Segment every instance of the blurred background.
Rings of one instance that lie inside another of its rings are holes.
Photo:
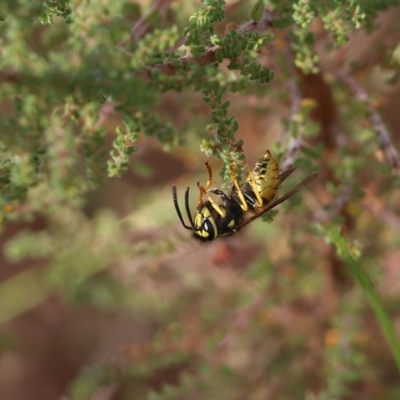
[[[2,55],[0,62],[1,157],[0,178],[2,216],[0,266],[0,400],[244,399],[399,399],[400,391],[399,374],[392,351],[362,291],[328,239],[327,229],[339,226],[364,271],[370,276],[398,335],[400,320],[399,244],[400,210],[398,146],[400,88],[397,82],[399,67],[400,8],[366,3],[337,8],[303,2],[267,3],[274,11],[268,14],[269,21],[292,21],[283,28],[270,24],[274,39],[255,55],[259,63],[275,72],[272,84],[248,83],[239,94],[227,89],[223,98],[230,101],[229,113],[240,123],[234,139],[243,139],[243,150],[250,167],[270,148],[282,166],[295,165],[297,169],[278,189],[281,196],[312,171],[319,171],[318,179],[280,207],[272,223],[258,219],[233,237],[205,244],[193,239],[180,223],[172,201],[172,185],[176,185],[182,210],[185,188],[191,187],[191,210],[194,215],[198,199],[197,182],[207,182],[206,160],[210,162],[215,187],[222,186],[222,161],[200,151],[200,147],[217,136],[210,125],[210,107],[202,101],[201,90],[190,86],[169,90],[153,84],[149,70],[158,68],[176,85],[177,74],[150,62],[151,53],[179,51],[190,16],[208,7],[199,2],[163,1],[9,1],[0,6]],[[226,17],[214,26],[221,37],[230,28],[246,27],[258,6],[264,9],[264,2],[237,1],[222,5]],[[125,122],[133,115],[142,123],[134,136]],[[112,167],[129,155],[126,167],[112,177]],[[364,13],[360,30],[348,21]],[[226,64],[219,65],[222,72],[233,77]],[[311,17],[303,27],[299,15]],[[135,147],[132,156],[126,149]]]

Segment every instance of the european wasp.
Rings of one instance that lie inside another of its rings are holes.
[[[186,225],[178,204],[176,186],[172,187],[173,200],[177,214],[184,228],[193,231],[193,236],[203,241],[211,241],[218,238],[232,235],[239,231],[243,226],[247,225],[275,207],[288,199],[310,183],[316,178],[317,174],[312,173],[291,190],[272,202],[279,186],[296,168],[291,168],[280,173],[278,163],[268,149],[257,163],[252,171],[248,168],[249,174],[244,184],[239,185],[233,169],[231,169],[231,185],[228,194],[217,188],[212,188],[212,170],[206,161],[206,166],[210,175],[205,188],[197,183],[200,193],[196,214],[193,220],[189,205],[189,186],[185,192],[185,208],[190,225]],[[209,194],[213,194],[220,197],[220,201],[216,202]],[[245,218],[246,212],[251,212],[252,216]],[[204,196],[207,201],[202,201]]]

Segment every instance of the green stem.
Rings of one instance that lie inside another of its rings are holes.
[[[356,280],[363,289],[368,299],[386,337],[392,350],[393,355],[399,371],[400,373],[400,346],[395,333],[393,325],[383,306],[380,298],[367,274],[363,270],[350,250],[344,238],[338,229],[334,228],[328,232],[330,239],[336,247],[339,256],[349,267],[352,274]]]

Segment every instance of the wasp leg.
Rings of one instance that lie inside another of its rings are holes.
[[[198,187],[200,192],[199,194],[198,207],[201,207],[203,203],[203,195],[207,197],[208,199],[207,193],[212,183],[212,170],[210,166],[207,161],[205,164],[208,171],[208,178],[205,189],[198,181],[197,186]]]
[[[203,196],[206,192],[206,191],[203,186],[200,185],[200,182],[197,182],[197,186],[199,189],[199,193],[198,208],[200,208],[202,206],[203,202]]]
[[[210,192],[217,195],[221,196],[224,201],[229,201],[229,199],[227,195],[221,190],[216,188],[212,188],[208,190]]]
[[[200,191],[200,196],[198,206],[200,209],[203,203],[202,198],[204,195],[210,203],[211,205],[214,209],[221,217],[225,218],[226,214],[225,210],[220,207],[208,193],[206,189],[198,182],[197,185]]]
[[[226,217],[226,211],[219,206],[212,198],[212,197],[207,194],[207,198],[209,202],[210,202],[212,206],[219,215],[224,218]]]
[[[210,187],[212,183],[212,170],[207,160],[205,163],[205,164],[208,171],[208,173],[209,177],[207,182],[206,185],[206,191],[207,189],[207,192]]]
[[[203,202],[203,196],[205,196],[210,203],[211,205],[214,209],[221,217],[225,218],[226,214],[225,210],[220,207],[209,194],[208,192],[210,187],[212,183],[212,170],[207,161],[205,164],[208,171],[209,176],[206,184],[206,188],[204,188],[198,181],[197,185],[200,191],[198,206],[199,209],[202,206]]]
[[[237,191],[238,196],[240,201],[240,206],[244,212],[248,210],[248,205],[243,194],[243,192],[239,185],[237,181],[235,172],[233,167],[231,165],[230,167],[230,171],[231,179]]]

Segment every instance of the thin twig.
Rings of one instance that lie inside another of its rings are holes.
[[[288,64],[290,71],[289,75],[290,77],[288,84],[291,103],[290,110],[290,121],[296,121],[300,110],[301,98],[301,94],[298,85],[296,81],[296,75],[293,64],[293,59],[289,39],[287,39],[286,42]],[[302,135],[300,130],[296,137],[290,136],[286,153],[283,161],[281,164],[281,168],[283,171],[293,167],[295,162],[297,158],[302,145]]]
[[[292,136],[291,135],[287,146],[287,150],[285,154],[284,159],[280,166],[283,171],[293,167],[295,162],[297,158],[302,145],[302,135],[300,130],[296,137]],[[290,121],[296,121],[300,108],[300,92],[297,84],[295,80],[295,76],[291,74],[291,78],[289,80],[289,91],[291,100]]]
[[[398,152],[391,139],[389,131],[386,127],[380,115],[374,106],[368,94],[362,86],[357,81],[357,80],[345,72],[337,70],[337,71],[331,72],[338,78],[345,82],[356,97],[359,100],[365,104],[370,114],[372,124],[378,135],[379,144],[384,153],[389,164],[397,173],[400,178],[400,160]]]
[[[302,195],[308,205],[308,207],[313,213],[313,221],[321,223],[325,223],[340,215],[343,210],[352,197],[353,193],[353,188],[349,185],[343,187],[341,192],[335,197],[328,210],[324,209],[324,207],[311,192],[307,191]]]
[[[132,40],[138,40],[144,36],[147,31],[151,28],[151,24],[148,21],[152,14],[157,12],[161,13],[165,13],[173,0],[155,0],[153,4],[150,8],[134,25],[131,30],[131,34],[130,35]]]

